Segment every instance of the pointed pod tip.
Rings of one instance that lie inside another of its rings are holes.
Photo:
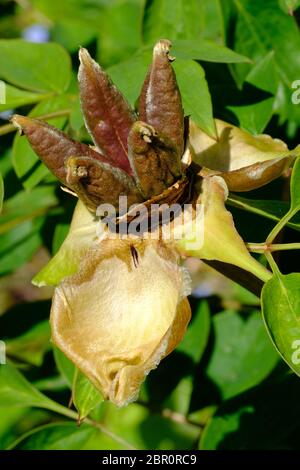
[[[142,121],[136,121],[133,125],[131,129],[131,133],[136,133],[140,135],[146,142],[150,143],[153,140],[150,138],[158,136],[157,135],[157,133],[154,128],[150,125]]]
[[[163,55],[167,55],[169,60],[171,61],[175,60],[175,57],[169,56],[169,52],[172,46],[172,42],[167,39],[160,39],[155,45],[153,50],[153,54],[154,56]]]
[[[14,115],[13,115],[11,119],[11,123],[19,130],[20,134],[21,134],[24,129],[28,124],[31,120],[29,120],[31,119],[21,115],[16,114]]]
[[[79,52],[79,59],[81,63],[84,63],[92,61],[92,59],[87,49],[83,47],[80,47]]]

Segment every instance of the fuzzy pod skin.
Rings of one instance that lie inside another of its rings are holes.
[[[12,120],[13,124],[21,130],[27,137],[33,149],[48,168],[60,181],[64,185],[69,186],[66,178],[65,159],[71,156],[79,156],[84,155],[92,159],[109,163],[108,160],[102,155],[96,152],[88,145],[75,141],[63,132],[41,120],[31,118],[18,115],[15,115]]]
[[[111,204],[118,209],[120,196],[127,196],[128,206],[142,201],[142,197],[135,186],[132,179],[126,173],[119,169],[113,168],[106,163],[100,162],[92,158],[85,156],[71,156],[66,160],[65,164],[68,186],[71,187],[90,210],[95,211],[100,204]]]
[[[97,147],[102,151],[114,165],[119,167],[129,174],[133,174],[128,159],[127,138],[131,127],[136,119],[134,114],[121,92],[114,85],[109,77],[95,61],[90,56],[86,49],[81,48],[79,53],[80,63],[78,78],[82,111],[84,115],[86,126],[90,133]]]
[[[167,138],[161,135],[151,126],[138,120],[132,127],[128,139],[129,157],[133,169],[136,182],[139,189],[145,199],[158,195],[173,184],[181,175],[180,163],[178,162],[176,149],[172,142]]]
[[[139,100],[139,119],[153,126],[157,131],[170,139],[174,144],[177,151],[177,158],[180,159],[184,150],[184,115],[182,105],[180,92],[177,84],[176,77],[171,65],[171,61],[175,60],[169,56],[169,52],[171,45],[170,41],[163,39],[156,44],[153,51],[153,60],[149,71],[143,85]]]
[[[240,192],[244,192],[256,189],[269,183],[280,176],[289,166],[292,160],[290,157],[282,158],[277,158],[277,159],[260,162],[229,172],[222,173],[222,176],[226,182],[230,191]]]

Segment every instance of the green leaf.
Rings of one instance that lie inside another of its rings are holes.
[[[279,4],[283,11],[289,14],[289,15],[293,15],[293,12],[299,8],[300,6],[300,0],[279,0]]]
[[[201,60],[210,62],[227,63],[238,63],[251,62],[249,58],[239,54],[228,48],[207,40],[202,39],[200,40],[174,40],[172,48],[172,53],[176,58]]]
[[[278,362],[278,357],[274,349],[268,340],[263,323],[258,312],[253,312],[247,319],[243,319],[241,315],[233,311],[228,311],[219,314],[213,317],[213,325],[215,341],[214,349],[206,370],[207,376],[218,388],[223,399],[227,399],[239,394],[261,382],[264,378],[268,376]]]
[[[200,450],[253,450],[258,449],[265,450],[291,450],[300,448],[298,439],[300,428],[300,405],[299,401],[300,383],[299,378],[293,374],[281,376],[276,380],[262,384],[254,389],[222,404],[208,424],[201,435]]]
[[[262,200],[250,199],[237,196],[232,194],[227,200],[227,203],[230,205],[249,212],[253,213],[271,220],[278,221],[289,211],[289,204],[288,202],[272,200]],[[300,231],[300,215],[297,214],[286,224],[290,227],[296,230]]]
[[[74,101],[71,107],[71,110],[69,123],[73,130],[78,133],[84,125],[84,120],[83,115],[81,109],[80,101],[78,95]]]
[[[282,124],[286,119],[293,123],[298,122],[300,115],[299,107],[293,104],[291,98],[292,91],[291,84],[300,77],[300,35],[298,26],[296,20],[291,16],[283,14],[278,4],[278,0],[269,0],[263,3],[259,0],[233,0],[236,6],[239,14],[237,24],[233,34],[234,36],[234,46],[235,50],[250,57],[256,62],[266,55],[269,51],[274,51],[274,56],[277,72],[281,82],[276,99],[276,110],[280,115]],[[241,84],[249,72],[249,67],[243,64],[234,65],[237,81]]]
[[[6,274],[15,270],[23,264],[30,260],[42,244],[42,237],[40,232],[44,219],[40,217],[33,220],[29,220],[19,225],[8,232],[1,234],[0,239],[0,253],[1,257],[0,262],[0,274]]]
[[[197,125],[203,129],[211,136],[215,136],[216,132],[213,114],[211,98],[203,69],[200,65],[192,60],[188,60],[178,59],[174,64],[178,85],[180,89],[182,97],[185,115],[190,115]]]
[[[102,8],[108,0],[66,0],[62,1],[56,0],[49,2],[49,0],[31,0],[31,3],[54,23],[68,17],[73,20],[79,20],[90,25],[90,28],[99,28],[99,24],[102,19]]]
[[[28,142],[27,137],[16,134],[13,144],[13,165],[17,176],[21,179],[23,186],[27,189],[32,189],[47,176],[51,174],[50,173],[46,166],[41,162],[36,154],[33,150]],[[70,97],[67,95],[62,95],[40,102],[29,114],[30,117],[37,117],[64,109],[68,109],[70,105]],[[52,125],[61,129],[62,129],[66,122],[68,116],[63,116],[54,119],[46,120]]]
[[[34,407],[46,409],[73,419],[76,419],[76,415],[74,411],[68,409],[44,395],[35,387],[14,367],[8,363],[0,366],[0,402],[5,404],[8,407]]]
[[[25,191],[20,191],[12,197],[5,201],[3,207],[3,212],[1,216],[0,227],[0,235],[10,230],[25,221],[31,220],[36,217],[43,215],[48,212],[51,207],[55,207],[58,203],[58,200],[55,194],[55,188],[52,186],[41,186],[29,192]]]
[[[35,93],[23,90],[7,84],[5,85],[6,95],[6,101],[4,104],[0,104],[0,112],[17,108],[21,106],[30,104],[38,102],[51,96],[51,93]]]
[[[151,61],[151,50],[147,50],[138,53],[127,60],[118,64],[112,66],[107,69],[107,72],[115,84],[121,91],[127,99],[129,103],[133,106],[138,98],[144,80]]]
[[[119,62],[128,58],[142,45],[142,24],[144,5],[144,0],[115,0],[117,1],[107,3],[102,13],[102,23],[99,29],[99,36],[98,59],[100,64],[104,66]]]
[[[182,352],[190,356],[193,360],[195,364],[198,364],[205,350],[208,341],[210,329],[210,311],[209,306],[207,302],[202,301],[193,316],[193,319],[183,339],[176,349],[176,351]]]
[[[259,0],[234,0],[239,13],[238,23],[235,33],[235,41],[236,49],[242,53],[256,60],[264,55],[272,49],[275,53],[275,59],[279,73],[284,83],[289,87],[292,82],[299,78],[300,66],[300,59],[296,56],[299,52],[299,42],[300,34],[295,19],[287,15],[283,15],[281,10],[278,5],[278,0],[269,0],[263,3]]]
[[[69,51],[72,53],[77,53],[78,49],[82,46],[91,42],[97,35],[97,28],[90,25],[92,24],[82,21],[82,17],[78,16],[78,18],[71,18],[67,16],[55,17],[55,22],[51,31],[53,40],[59,43]]]
[[[31,364],[39,367],[42,364],[45,353],[50,349],[50,332],[49,321],[46,320],[38,324],[22,335],[13,339],[6,340],[6,353],[11,357]]]
[[[195,376],[197,373],[197,367],[206,348],[209,337],[210,327],[210,310],[207,302],[202,301],[194,313],[192,320],[183,339],[176,348],[176,352],[181,353],[182,357],[183,365],[186,364],[185,372],[183,376],[172,390],[167,398],[163,403],[163,407],[171,409],[186,416],[189,411],[194,384]],[[174,376],[174,371],[172,371],[172,366],[177,369],[178,359],[175,355],[173,364],[167,364],[165,372],[162,368],[162,377],[166,377],[166,373]],[[159,377],[159,369],[156,376]],[[150,401],[154,397],[150,395]],[[157,380],[159,384],[161,382]]]
[[[30,90],[43,92],[44,91],[51,91],[61,93],[67,89],[70,79],[71,64],[70,57],[60,45],[52,43],[32,43],[19,39],[0,39],[0,54],[1,58],[0,69],[0,77],[14,85]]]
[[[0,172],[0,214],[2,211],[3,206],[4,192],[4,185],[2,175]]]
[[[201,9],[201,0],[152,0],[147,2],[144,17],[143,34],[145,42],[152,45],[158,40],[162,38],[167,38],[171,41],[175,39],[195,39],[201,37],[201,21],[199,17],[199,13]]]
[[[0,407],[1,420],[0,423],[0,449],[6,449],[10,443],[11,443],[15,440],[17,436],[15,432],[14,432],[20,421],[24,419],[24,418],[28,412],[28,408],[11,408],[13,407],[7,408],[4,403]]]
[[[201,13],[199,13],[199,20],[202,24],[202,36],[205,38],[216,41],[218,43],[223,44],[225,41],[224,20],[223,13],[220,0],[202,0],[200,3]]]
[[[291,196],[291,203],[290,210],[294,212],[295,211],[300,210],[300,157],[298,157],[293,167],[290,186]],[[299,147],[300,149],[300,144]]]
[[[139,404],[133,403],[126,407],[119,408],[106,401],[102,406],[103,410],[102,416],[105,417],[105,423],[109,423],[109,430],[138,449],[157,449],[161,450],[178,449],[191,449],[199,435],[199,428],[186,422],[178,422],[165,418],[159,414],[154,413]],[[123,443],[101,433],[97,441],[94,448],[99,449],[99,443],[102,449],[129,449],[125,442]]]
[[[55,227],[53,239],[52,244],[52,254],[56,254],[60,248],[67,236],[70,228],[70,224],[68,223],[57,223]]]
[[[74,376],[73,386],[72,391],[72,396],[74,404],[79,414],[79,421],[83,420],[95,407],[103,401],[103,398],[101,394],[87,378],[87,377],[77,370]]]
[[[75,370],[76,370],[75,366],[57,347],[53,346],[53,350],[55,362],[58,370],[63,377],[64,377],[70,389],[72,389],[74,378]]]
[[[218,416],[214,417],[208,425],[201,437],[200,446],[200,450],[214,450],[218,449],[218,445],[224,439],[226,439],[227,435],[234,434],[239,432],[240,425],[242,420],[246,419],[254,413],[254,408],[250,406],[246,407],[246,406],[239,409],[235,413],[228,417],[224,416],[220,417]]]
[[[278,78],[274,56],[274,52],[272,51],[255,64],[245,79],[244,87],[242,91],[244,99],[248,97],[249,103],[245,104],[239,103],[233,106],[228,106],[228,109],[236,115],[239,121],[240,126],[247,131],[253,134],[258,134],[262,133],[272,116],[275,97],[278,85]],[[265,92],[265,97],[263,97],[263,92]],[[241,96],[239,101],[243,100]]]
[[[10,447],[10,449],[19,450],[80,450],[96,431],[90,426],[84,424],[79,427],[76,423],[57,423],[53,424],[49,424],[36,428],[22,436],[14,443]]]
[[[25,379],[23,375],[15,368],[9,364],[0,365],[0,402],[5,403],[7,407],[11,406],[34,407],[53,409],[53,404],[56,405],[56,403],[49,399],[41,393]]]
[[[300,273],[292,273],[287,275],[274,275],[264,286],[262,292],[262,312],[266,327],[274,345],[282,357],[295,373],[300,376],[300,323],[299,319],[300,299]]]

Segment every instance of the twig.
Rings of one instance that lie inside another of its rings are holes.
[[[264,253],[267,251],[272,252],[276,251],[295,250],[300,249],[300,243],[292,243],[280,244],[254,243],[247,243],[246,245],[249,251],[255,253]]]
[[[151,405],[143,401],[138,400],[137,403],[138,404],[146,408],[151,412],[155,414],[157,414],[164,418],[166,418],[176,423],[181,424],[187,424],[192,425],[201,429],[203,429],[204,425],[195,422],[189,419],[184,415],[167,408],[161,409],[157,407]]]

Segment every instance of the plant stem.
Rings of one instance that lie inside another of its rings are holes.
[[[300,249],[300,243],[275,244],[267,245],[269,244],[263,243],[256,243],[258,244],[252,243],[247,243],[246,245],[250,252],[257,253],[264,253],[267,251],[271,252],[278,251],[293,250]]]
[[[102,432],[117,442],[131,450],[138,450],[128,442],[119,436],[116,435],[100,423],[97,422],[89,418],[87,418],[83,420],[85,423],[89,424]]]
[[[62,110],[34,117],[34,119],[46,120],[69,115],[71,111],[70,109],[66,109]],[[17,128],[12,124],[6,124],[2,126],[0,126],[0,136],[5,135],[12,132],[17,130]]]
[[[137,403],[138,404],[142,406],[152,413],[156,414],[164,418],[166,418],[175,423],[184,424],[188,424],[196,427],[202,429],[204,428],[204,425],[188,419],[185,415],[174,411],[168,408],[164,408],[162,409],[159,407],[152,406],[146,402],[142,401],[143,400],[138,400]]]
[[[264,253],[271,268],[273,272],[273,274],[275,274],[279,276],[281,275],[280,271],[277,264],[276,263],[272,255],[269,251],[267,251]]]
[[[272,230],[268,236],[266,240],[266,244],[271,244],[276,237],[290,219],[298,212],[299,208],[297,207],[289,210],[279,221]]]
[[[81,421],[94,427],[102,432],[117,442],[124,446],[128,449],[132,450],[136,450],[131,444],[105,427],[102,423],[97,422],[89,418],[85,418]],[[52,411],[67,417],[78,422],[78,413],[55,402],[51,400],[49,400],[47,408]],[[43,407],[46,408],[45,404]]]

